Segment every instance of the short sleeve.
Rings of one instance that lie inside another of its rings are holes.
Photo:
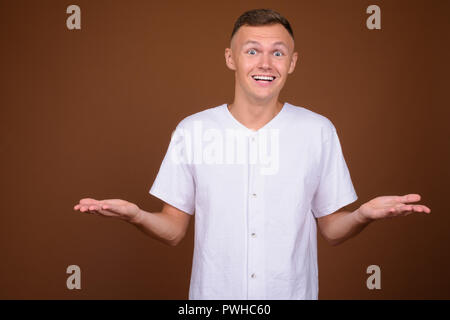
[[[183,157],[185,145],[183,134],[183,129],[179,125],[172,134],[171,140],[167,151],[163,160],[156,178],[149,192],[151,194],[165,202],[188,214],[193,215],[195,207],[195,187],[194,178],[192,172],[192,164],[187,161],[186,157]]]
[[[318,185],[312,201],[312,211],[315,217],[318,218],[328,215],[353,202],[358,198],[351,180],[350,174],[344,158],[341,146],[335,127],[330,123],[331,127],[329,131],[328,138],[323,144],[320,163],[320,176]]]

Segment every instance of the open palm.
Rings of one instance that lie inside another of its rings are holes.
[[[358,210],[361,217],[367,221],[368,221],[399,216],[406,216],[415,212],[420,212],[429,213],[432,211],[427,206],[418,204],[410,204],[410,203],[419,201],[421,198],[419,194],[408,194],[403,196],[383,196],[377,197],[363,204]]]
[[[74,210],[78,210],[81,212],[85,212],[106,217],[116,217],[125,220],[130,221],[134,219],[138,214],[140,210],[138,206],[133,203],[124,200],[118,199],[112,199],[98,200],[90,198],[85,198],[80,200],[78,204],[74,206]]]

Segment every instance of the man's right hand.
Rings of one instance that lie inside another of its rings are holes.
[[[118,199],[113,199],[97,200],[90,198],[85,198],[80,200],[78,204],[74,206],[74,210],[78,210],[81,212],[86,212],[105,217],[116,217],[125,221],[134,223],[138,220],[141,212],[140,208],[135,204],[124,200]]]

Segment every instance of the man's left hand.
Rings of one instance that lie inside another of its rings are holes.
[[[415,204],[410,204],[410,203],[419,201],[422,197],[418,194],[409,194],[402,196],[383,196],[377,197],[361,205],[357,212],[358,219],[362,222],[369,222],[380,219],[386,218],[390,218],[398,216],[406,216],[415,212],[423,212],[429,214],[432,210],[425,205]]]

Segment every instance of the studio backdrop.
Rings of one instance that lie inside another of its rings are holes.
[[[318,235],[319,299],[450,299],[450,217],[448,199],[450,171],[448,77],[449,1],[440,0],[250,1],[85,1],[16,1],[0,0],[1,79],[0,112],[1,179],[0,252],[0,299],[187,299],[193,252],[194,214],[186,238],[177,246],[171,247],[150,238],[131,225],[121,221],[81,213],[72,209],[80,199],[87,197],[98,199],[120,198],[133,202],[148,212],[161,211],[162,202],[148,193],[168,146],[172,132],[179,121],[188,115],[234,100],[234,74],[225,66],[224,51],[228,46],[234,21],[245,11],[256,8],[271,8],[285,16],[292,25],[299,59],[281,94],[281,100],[307,108],[329,118],[336,127],[358,199],[348,207],[353,210],[376,196],[420,193],[421,202],[431,208],[431,215],[415,213],[406,217],[376,221],[354,238],[334,248]],[[378,266],[381,288],[369,288],[368,279],[374,270]],[[71,288],[67,285],[75,267],[80,271],[80,288]]]

